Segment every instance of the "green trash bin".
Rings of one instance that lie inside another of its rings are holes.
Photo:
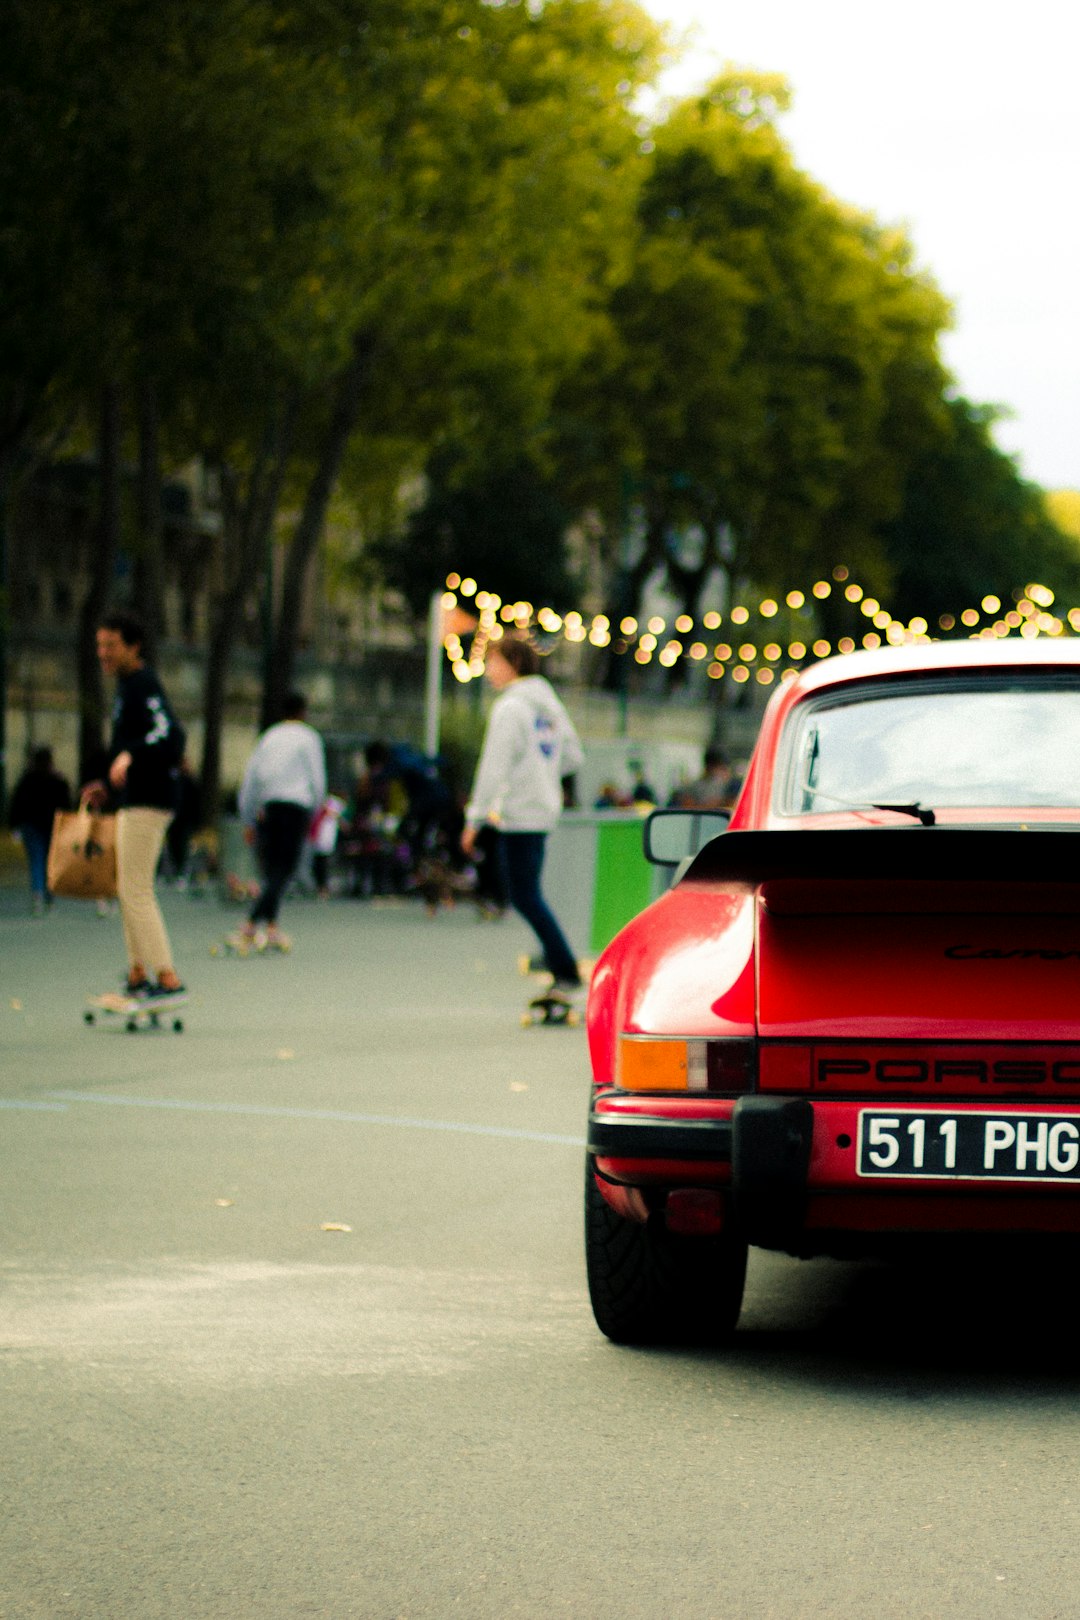
[[[573,948],[580,955],[595,955],[607,945],[620,928],[662,892],[664,878],[645,860],[642,841],[644,817],[634,811],[610,810],[565,812],[549,839],[543,879],[544,892]]]
[[[601,821],[596,830],[596,862],[589,950],[596,952],[602,950],[622,927],[651,903],[656,893],[655,870],[646,860],[643,850],[643,818],[636,816],[631,820]]]

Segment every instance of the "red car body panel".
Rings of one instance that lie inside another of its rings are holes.
[[[895,810],[866,808],[791,815],[777,808],[784,733],[799,705],[828,694],[890,691],[928,677],[984,671],[1080,675],[1076,642],[979,641],[904,648],[827,661],[786,684],[769,703],[729,834],[715,840],[671,890],[621,932],[598,963],[590,995],[587,1025],[594,1084],[589,1144],[598,1187],[619,1215],[643,1220],[679,1188],[717,1191],[722,1219],[739,1221],[750,1241],[799,1253],[836,1252],[848,1238],[903,1233],[1080,1232],[1080,1101],[1080,844],[1045,826],[1080,823],[1080,806],[945,809],[932,829]],[[623,1037],[756,1042],[756,1077],[746,1093],[626,1091],[619,1086],[617,1053]]]

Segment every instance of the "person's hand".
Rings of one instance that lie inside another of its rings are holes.
[[[106,785],[101,781],[94,781],[85,785],[80,796],[80,803],[84,806],[91,809],[99,809],[106,803],[108,796]]]
[[[475,847],[478,829],[467,825],[461,834],[460,847],[466,858],[471,858]]]
[[[250,826],[245,826],[243,830],[243,838],[246,845],[250,846],[254,846],[255,842],[255,829]]]
[[[119,790],[123,788],[126,782],[132,761],[132,757],[129,751],[122,751],[113,761],[109,770],[109,780],[113,787]]]

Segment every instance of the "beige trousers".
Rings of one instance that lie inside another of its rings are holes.
[[[142,807],[120,809],[116,821],[117,887],[129,967],[141,966],[143,970],[157,974],[174,970],[171,951],[154,886],[154,878],[166,831],[172,818],[170,811]]]

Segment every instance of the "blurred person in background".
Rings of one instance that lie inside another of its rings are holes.
[[[676,789],[671,800],[671,807],[694,810],[730,809],[734,805],[743,783],[733,769],[725,750],[711,744],[705,751],[703,774],[695,780]]]
[[[52,898],[47,889],[47,860],[54,814],[71,809],[71,792],[67,780],[54,769],[52,749],[38,746],[31,755],[28,766],[16,783],[9,806],[9,823],[23,845],[28,863],[33,915],[42,915]]]
[[[233,940],[238,943],[250,942],[287,951],[290,943],[277,924],[284,891],[298,867],[312,819],[326,797],[327,783],[324,743],[318,732],[306,722],[307,700],[297,691],[285,699],[282,721],[269,727],[260,737],[246,767],[239,794],[238,807],[248,840],[255,845],[263,885],[245,924]]]

